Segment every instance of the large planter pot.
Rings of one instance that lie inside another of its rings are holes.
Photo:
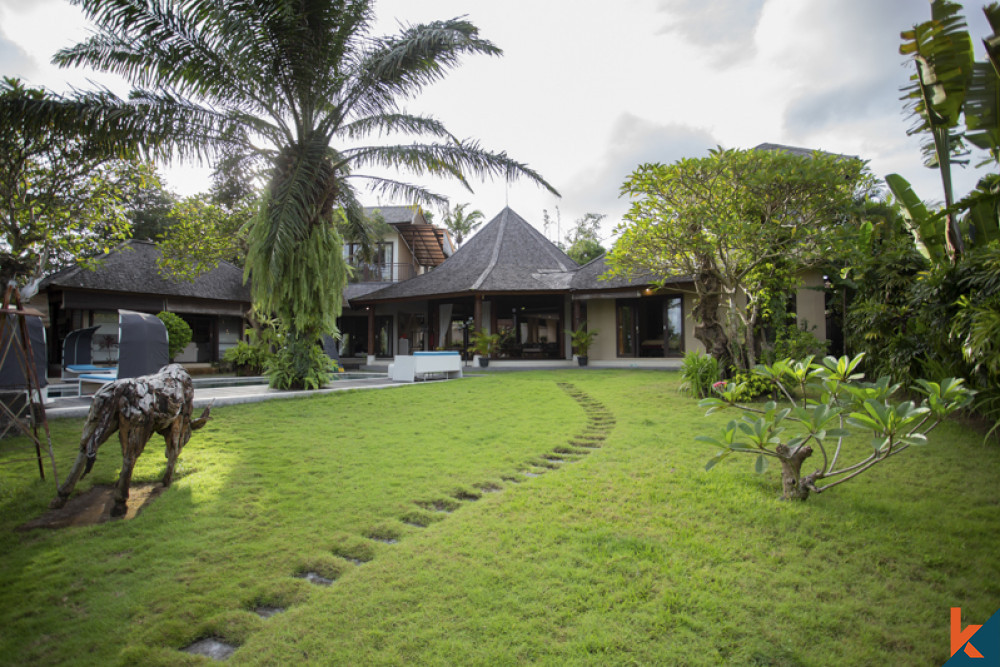
[[[588,357],[586,356],[581,356],[577,356],[578,365],[582,367],[588,365]]]
[[[489,366],[489,358],[480,356],[478,359],[479,365],[479,366],[484,368]]]

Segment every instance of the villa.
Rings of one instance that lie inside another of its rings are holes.
[[[589,355],[592,364],[607,366],[668,366],[689,350],[703,348],[693,335],[691,279],[684,277],[669,279],[658,289],[650,276],[631,279],[608,279],[604,256],[581,267],[508,206],[465,244],[437,265],[408,280],[393,282],[348,296],[341,330],[351,332],[347,355],[366,356],[369,361],[415,350],[466,349],[470,332],[482,329],[502,335],[498,360],[568,360],[573,357],[568,333],[583,325],[599,333]],[[822,286],[823,276],[816,271],[806,273],[794,299],[799,322],[808,322],[821,339],[826,336],[824,294],[815,288]],[[364,339],[359,339],[365,319]]]
[[[457,250],[446,231],[428,222],[419,206],[367,207],[367,215],[378,213],[387,224],[373,262],[361,262],[356,244],[345,244],[343,251],[352,270],[338,326],[343,335],[340,356],[345,363],[370,364],[419,350],[467,349],[471,332],[481,330],[502,335],[500,347],[494,357],[498,362],[567,363],[573,358],[569,333],[583,326],[599,333],[588,355],[593,366],[670,367],[688,350],[703,349],[694,336],[691,281],[684,276],[669,279],[659,289],[651,276],[608,279],[604,256],[581,267],[512,209],[506,207]],[[75,266],[47,276],[32,304],[47,314],[49,360],[53,370],[61,363],[61,342],[73,329],[101,325],[95,336],[95,361],[113,362],[119,308],[155,313],[164,310],[181,315],[193,328],[193,341],[177,358],[183,363],[217,363],[242,334],[250,306],[249,287],[243,283],[243,269],[225,262],[191,282],[166,280],[157,270],[158,249],[154,243],[131,240],[99,259],[94,270]],[[805,273],[794,304],[800,322],[807,322],[820,339],[826,336],[823,278],[818,272]]]

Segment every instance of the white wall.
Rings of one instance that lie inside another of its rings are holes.
[[[825,293],[821,289],[808,289],[824,286],[823,272],[817,270],[813,270],[800,275],[802,284],[796,291],[796,306],[797,323],[800,328],[804,327],[821,340],[827,340],[825,298]]]

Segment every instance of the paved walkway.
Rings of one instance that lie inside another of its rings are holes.
[[[265,384],[209,388],[196,388],[194,402],[196,409],[212,404],[216,406],[233,405],[271,400],[296,398],[349,390],[366,388],[370,389],[411,386],[405,383],[393,383],[386,377],[352,380],[341,380],[333,382],[328,388],[312,391],[282,391],[271,389]],[[55,398],[46,407],[46,415],[50,419],[87,417],[92,401],[92,396]]]

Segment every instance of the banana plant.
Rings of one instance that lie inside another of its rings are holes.
[[[962,241],[955,216],[951,211],[954,201],[951,173],[953,157],[964,152],[963,133],[958,130],[974,65],[973,47],[964,18],[960,15],[961,5],[947,0],[935,0],[931,3],[932,19],[901,33],[902,42],[900,54],[912,57],[916,71],[910,78],[911,84],[904,89],[904,100],[910,100],[908,106],[917,121],[907,134],[927,133],[931,138],[924,146],[928,166],[939,168],[945,199],[945,214],[947,221],[945,237],[949,256],[953,258],[963,253]]]
[[[915,71],[902,97],[916,122],[907,133],[929,135],[924,147],[927,166],[938,168],[941,175],[945,204],[943,209],[931,213],[905,180],[897,174],[886,176],[886,182],[901,206],[922,253],[936,264],[955,260],[971,246],[981,246],[1000,237],[1000,190],[996,176],[985,177],[970,194],[956,202],[953,191],[951,164],[968,162],[959,158],[968,154],[967,144],[989,151],[990,158],[981,164],[1000,163],[1000,3],[992,3],[983,9],[994,33],[983,41],[988,60],[979,62],[974,59],[973,44],[959,4],[945,0],[934,0],[931,4],[932,19],[901,33],[900,53],[912,59]]]

